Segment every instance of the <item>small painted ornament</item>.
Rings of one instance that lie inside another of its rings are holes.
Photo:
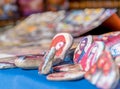
[[[70,48],[71,47],[73,42],[73,38],[70,34],[66,33],[58,33],[58,34],[54,36],[51,43],[50,50],[48,53],[49,54],[45,56],[45,61],[42,67],[43,68],[39,68],[40,73],[45,74],[49,73],[53,65],[55,65],[63,61],[67,52]]]
[[[92,42],[92,36],[88,35],[90,36],[83,37],[80,41],[80,42],[75,50],[73,59],[74,63],[79,63],[79,62],[86,53],[89,47],[91,46]]]
[[[110,55],[109,51],[104,51],[98,60],[85,74],[85,78],[91,82],[91,83],[95,85],[99,88],[106,89],[115,89],[116,85],[118,84],[119,78],[119,70],[117,65],[116,67],[116,65],[112,58],[111,53]]]

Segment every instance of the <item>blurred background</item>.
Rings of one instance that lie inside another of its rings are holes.
[[[63,9],[66,10],[74,10],[72,9],[76,10],[88,8],[117,8],[117,13],[120,17],[120,0],[0,0],[0,27],[1,27],[11,24],[15,25],[17,21],[22,20],[28,16],[34,13],[38,13],[48,11],[55,11]]]
[[[115,30],[120,30],[120,18],[119,20],[120,12],[120,0],[0,0],[0,46],[11,46],[20,45],[24,43],[39,44],[41,44],[45,46],[46,42],[51,42],[52,37],[57,33],[60,32],[68,32],[72,34],[75,38],[80,37],[80,36],[89,34],[96,35],[101,34]],[[111,18],[113,19],[108,19]]]

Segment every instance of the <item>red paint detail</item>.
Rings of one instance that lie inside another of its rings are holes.
[[[56,47],[57,43],[59,42],[63,42],[65,44],[58,50],[57,50],[55,55],[58,56],[61,54],[66,43],[66,40],[64,36],[62,35],[60,35],[55,38],[53,40],[51,44],[50,49],[52,47]]]

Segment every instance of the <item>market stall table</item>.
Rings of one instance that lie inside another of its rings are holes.
[[[72,81],[66,81],[62,82],[64,81],[59,82],[55,81],[49,81],[47,80],[45,75],[42,75],[38,74],[38,70],[25,70],[18,68],[14,68],[16,69],[10,69],[0,70],[0,80],[1,78],[0,87],[3,89],[51,89],[49,88],[54,89],[79,89],[77,88],[82,89],[97,89],[94,85],[90,84],[87,80],[84,79]]]

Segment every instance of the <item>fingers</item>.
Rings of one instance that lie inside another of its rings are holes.
[[[61,72],[57,73],[49,74],[47,77],[48,80],[57,81],[62,81],[65,80],[63,81],[71,80],[75,80],[83,78],[83,77],[85,73],[84,71],[70,71],[66,72]]]
[[[105,51],[104,51],[97,62],[98,63],[96,63],[86,72],[85,77],[87,79],[93,84],[94,84],[98,87],[104,89],[111,89],[115,88],[116,84],[118,83],[119,77],[119,72],[118,67],[117,67],[112,59],[112,58],[109,52]]]

